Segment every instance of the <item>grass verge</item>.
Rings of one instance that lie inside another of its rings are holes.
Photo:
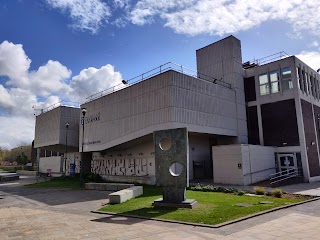
[[[161,189],[156,187],[148,186],[144,186],[144,194],[139,197],[117,205],[108,205],[98,210],[100,211],[111,212],[139,216],[162,219],[181,221],[187,222],[213,225],[232,220],[252,214],[273,208],[306,200],[306,198],[274,198],[266,196],[261,197],[249,196],[240,196],[232,194],[213,192],[203,192],[187,190],[187,198],[192,199],[196,199],[198,203],[197,207],[193,209],[181,209],[158,207],[152,207],[151,205],[154,200],[161,197]],[[234,205],[240,203],[244,203],[253,204],[253,206],[247,207],[239,207]],[[270,201],[274,204],[258,204],[262,201]]]
[[[77,189],[81,189],[80,184],[80,178],[76,177],[58,177],[54,178],[49,179],[51,180],[36,183],[27,185],[29,187],[39,187],[56,188],[64,188]]]

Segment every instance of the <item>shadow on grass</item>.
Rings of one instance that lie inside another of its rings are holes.
[[[135,216],[141,216],[151,218],[156,218],[169,213],[174,212],[178,210],[178,208],[159,207],[146,207],[140,209],[123,212],[122,214],[126,215]]]
[[[161,216],[178,210],[177,208],[152,207],[145,207],[147,208],[143,208],[135,210],[119,213],[119,215],[112,215],[98,219],[90,220],[96,222],[127,224],[133,224],[144,221],[148,220],[148,218],[157,218]]]

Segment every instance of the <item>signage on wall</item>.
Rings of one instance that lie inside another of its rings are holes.
[[[100,113],[98,113],[87,117],[84,119],[84,123],[87,124],[101,120],[100,119]]]
[[[90,141],[83,144],[85,145],[92,145],[101,143],[101,141],[99,140],[95,141]]]

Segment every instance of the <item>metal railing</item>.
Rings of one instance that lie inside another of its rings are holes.
[[[193,77],[212,82],[213,83],[230,89],[232,88],[231,84],[225,82],[221,79],[217,79],[213,77],[200,73],[196,71],[175,63],[173,62],[168,62],[166,63],[161,65],[155,68],[141,74],[126,81],[125,80],[126,84],[122,83],[102,91],[94,94],[86,98],[86,102],[89,102],[96,99],[101,97],[112,93],[118,91],[127,87],[143,81],[148,79],[159,74],[172,70],[185,74],[189,76]]]
[[[246,62],[242,65],[249,66],[258,66],[266,64],[274,61],[283,59],[289,57],[290,55],[283,51],[277,53],[258,59],[254,59]]]
[[[77,102],[74,102],[62,100],[62,101],[55,103],[45,108],[40,109],[36,109],[34,105],[33,107],[35,111],[39,111],[38,115],[44,113],[61,106],[71,107],[75,108],[79,108],[80,106],[81,105]]]
[[[273,184],[278,183],[285,180],[295,177],[302,176],[302,172],[301,168],[292,168],[283,171],[272,174],[270,176],[269,181],[270,179],[270,184]]]

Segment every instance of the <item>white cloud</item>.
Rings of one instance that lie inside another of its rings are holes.
[[[316,35],[320,35],[320,2],[315,0],[270,0],[266,1],[256,0],[178,0],[139,0],[135,1],[125,0],[117,0],[109,1],[107,6],[103,0],[46,0],[53,8],[57,8],[69,15],[73,22],[74,27],[83,31],[87,30],[95,34],[104,23],[108,23],[120,27],[126,26],[127,21],[140,26],[153,23],[160,18],[166,27],[172,28],[175,32],[183,34],[192,35],[204,34],[219,35],[232,34],[254,28],[267,21],[276,20],[287,22],[292,26],[291,32],[289,29],[287,35],[296,38],[302,37],[302,31],[308,31],[312,34]]]
[[[26,74],[30,66],[31,62],[31,61],[24,52],[23,47],[21,44],[14,44],[10,42],[6,41],[4,41],[4,42],[0,44],[0,72],[2,76],[7,76],[12,84],[16,81],[18,80],[22,82],[26,82]]]
[[[68,93],[72,89],[67,85],[66,81],[71,75],[71,70],[61,64],[60,62],[56,61],[49,60],[46,65],[38,67],[38,70],[30,72],[29,77],[30,81],[29,82],[29,87],[36,95],[41,96],[48,96],[52,93]]]
[[[310,45],[310,47],[319,48],[320,51],[320,42],[319,42],[315,40],[316,41],[313,41]]]
[[[296,55],[297,57],[308,65],[315,70],[316,70],[320,69],[320,52],[314,51],[310,52],[304,51],[303,50],[300,54]]]
[[[47,0],[47,3],[54,8],[60,9],[62,11],[68,13],[73,22],[71,26],[76,29],[83,31],[89,31],[93,33],[97,32],[103,23],[103,22],[107,20],[110,15],[111,15],[110,10],[106,3],[99,0]]]
[[[121,83],[122,78],[120,73],[114,71],[114,66],[108,64],[98,69],[92,67],[82,70],[78,75],[73,77],[71,81],[70,85],[73,90],[71,94],[80,102],[84,101],[86,97],[96,93],[107,89]]]
[[[5,147],[14,147],[22,143],[30,143],[34,135],[34,111],[33,106],[39,110],[46,108],[62,100],[77,101],[82,102],[90,95],[99,92],[117,84],[121,83],[122,78],[120,73],[115,71],[113,66],[108,64],[99,68],[90,67],[79,72],[79,74],[71,78],[71,72],[68,68],[57,61],[50,60],[44,65],[33,71],[29,69],[31,61],[25,53],[22,45],[11,43],[6,41],[0,44],[0,77],[5,76],[3,85],[0,81],[0,120],[3,120],[0,126],[0,146]]]
[[[196,1],[190,0],[179,1],[151,0],[139,0],[131,12],[131,20],[134,24],[141,25],[152,22],[158,16],[165,20],[165,26],[169,27],[178,33],[193,35],[201,34],[224,35],[246,30],[257,26],[269,20],[280,20],[285,21],[291,24],[295,32],[307,30],[315,34],[320,34],[320,2],[312,0],[294,0],[290,1],[284,0],[271,0],[267,1],[253,0],[249,1],[245,0],[200,0]]]
[[[9,116],[0,116],[1,125],[0,130],[0,147],[4,147],[10,149],[18,146],[21,145],[27,144],[31,144],[34,134],[35,121],[34,117]]]

